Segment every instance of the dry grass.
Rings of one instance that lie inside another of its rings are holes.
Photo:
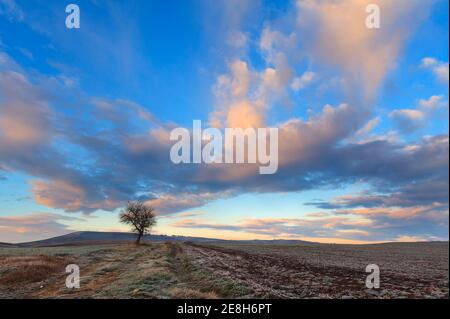
[[[174,287],[176,288],[171,289],[170,292],[171,298],[178,299],[217,299],[218,297],[216,293],[217,292],[212,291],[208,292],[203,292],[196,289]]]
[[[171,253],[169,253],[172,270],[181,281],[180,286],[188,293],[192,286],[195,286],[197,293],[199,293],[203,296],[214,296],[218,298],[235,298],[243,296],[249,293],[249,290],[244,286],[224,276],[218,276],[209,270],[199,266],[187,253],[187,251],[183,248],[190,248],[181,244],[169,243],[167,247]],[[203,298],[199,296],[198,298]]]
[[[213,246],[172,243],[156,243],[137,246],[121,244],[75,247],[51,247],[35,249],[19,248],[0,248],[0,298],[196,298],[326,298],[448,298],[448,244],[421,244],[409,245],[403,244],[360,246],[336,245],[234,245]],[[367,292],[364,283],[365,275],[364,266],[370,263],[380,264],[382,288],[377,292]],[[72,263],[79,264],[81,289],[69,289],[65,287],[65,266]]]
[[[10,286],[18,284],[40,282],[50,277],[57,272],[64,272],[65,267],[68,263],[66,259],[62,257],[40,255],[38,256],[17,256],[2,258],[0,260],[0,272],[1,270],[0,284]]]

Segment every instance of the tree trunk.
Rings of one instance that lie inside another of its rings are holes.
[[[140,243],[140,241],[143,235],[144,234],[140,233],[139,232],[138,237],[136,241],[136,245],[139,245]]]

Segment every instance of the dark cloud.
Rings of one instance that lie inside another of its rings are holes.
[[[427,180],[417,183],[415,181],[401,187],[396,187],[392,193],[375,195],[368,193],[358,195],[344,196],[336,198],[330,202],[323,201],[319,201],[304,203],[307,205],[313,206],[324,209],[337,209],[344,208],[367,207],[409,207],[427,205],[435,203],[445,204],[448,203],[448,183],[444,181],[434,180]]]

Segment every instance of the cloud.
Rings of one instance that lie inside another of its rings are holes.
[[[402,132],[409,133],[421,128],[425,125],[425,114],[421,111],[413,109],[398,109],[400,110],[395,110],[390,113],[390,117],[394,120]]]
[[[389,115],[402,132],[406,133],[410,133],[422,128],[423,128],[434,114],[441,109],[446,106],[448,107],[448,102],[444,101],[443,95],[434,95],[427,99],[421,99],[418,101],[418,105],[416,109],[399,109],[392,111]]]
[[[184,212],[170,215],[158,215],[158,218],[169,219],[170,219],[189,218],[206,215],[208,213],[205,211],[186,211],[188,212]]]
[[[251,71],[247,63],[241,60],[236,60],[229,64],[230,74],[225,74],[218,77],[215,92],[218,102],[216,110],[210,114],[210,122],[213,127],[236,127],[245,128],[252,127],[256,128],[260,127],[264,127],[265,120],[264,116],[266,105],[260,96],[253,98],[250,97],[252,92],[256,90],[254,82],[258,75]],[[276,75],[269,71],[263,80],[269,85],[277,85],[274,83]],[[260,79],[259,81],[259,86],[263,85]]]
[[[444,101],[444,96],[442,95],[434,95],[427,99],[420,99],[418,105],[419,103],[419,106],[422,110],[430,112],[435,111],[446,106],[448,107],[448,102]]]
[[[367,122],[364,126],[355,133],[355,137],[359,138],[364,137],[371,134],[374,129],[380,124],[381,120],[381,118],[379,117],[375,117]]]
[[[165,216],[191,210],[213,201],[246,193],[285,192],[318,189],[335,189],[357,181],[371,185],[373,194],[313,204],[320,208],[333,211],[334,216],[325,215],[300,219],[247,220],[234,224],[217,224],[195,220],[179,222],[178,227],[199,227],[245,231],[273,236],[348,237],[367,240],[411,235],[411,230],[427,236],[425,227],[437,234],[448,234],[440,227],[448,213],[448,182],[448,135],[433,136],[406,142],[396,139],[389,132],[384,136],[374,136],[372,132],[382,120],[372,114],[373,98],[386,74],[393,68],[411,30],[426,14],[430,4],[422,1],[379,1],[382,13],[382,29],[374,31],[364,27],[366,1],[306,1],[298,1],[294,19],[289,15],[279,23],[266,23],[255,41],[241,26],[246,23],[246,15],[254,6],[254,2],[220,2],[226,17],[223,28],[232,51],[225,72],[217,77],[214,90],[216,104],[208,117],[211,125],[218,127],[256,127],[273,126],[279,128],[279,171],[273,176],[260,176],[255,165],[175,165],[169,159],[169,132],[179,124],[161,122],[148,111],[148,107],[128,100],[89,96],[67,78],[23,71],[6,53],[0,53],[0,165],[9,171],[23,172],[29,176],[34,197],[39,204],[69,212],[91,213],[97,210],[114,210],[123,206],[128,200],[141,199],[156,207],[158,214]],[[345,101],[309,112],[307,116],[281,119],[272,116],[273,108],[283,105],[297,106],[289,100],[292,90],[300,90],[316,79],[324,78],[331,74],[343,84]],[[436,95],[418,102],[418,108],[394,110],[391,117],[405,127],[419,123],[432,111],[442,108],[444,97]],[[114,56],[132,75],[134,69],[122,61],[133,61],[133,45]],[[252,64],[243,47],[258,42],[255,54],[260,54],[260,62]],[[437,67],[442,62],[427,60],[423,67]],[[116,40],[101,48],[107,51]],[[125,31],[118,40],[127,39]],[[99,61],[110,66],[111,61]]]
[[[221,55],[231,56],[235,59],[246,53],[251,41],[250,34],[246,30],[252,29],[257,22],[257,18],[255,18],[262,9],[262,1],[258,0],[219,0],[213,2],[199,2],[199,8],[203,18],[203,27],[208,37],[211,41],[213,47],[217,47]]]
[[[295,20],[289,14],[282,20],[286,30],[267,23],[262,30],[259,40],[260,53],[264,60],[262,67],[255,68],[243,57],[233,60],[229,65],[229,72],[218,77],[215,91],[218,102],[215,109],[210,115],[210,123],[216,127],[260,127],[267,124],[267,113],[276,102],[288,105],[292,104],[289,98],[288,89],[300,90],[316,78],[316,72],[306,71],[301,76],[295,76],[296,65],[300,56],[322,70],[327,66],[337,70],[349,98],[349,103],[362,109],[369,106],[381,82],[389,70],[395,67],[396,60],[411,32],[427,15],[430,4],[419,1],[376,1],[383,13],[383,27],[375,31],[367,28],[364,24],[367,15],[365,9],[366,5],[373,2],[368,0],[336,1],[327,0],[320,1],[298,0]]]
[[[51,111],[44,98],[34,86],[28,81],[24,75],[15,71],[9,71],[0,73],[0,93],[3,97],[3,101],[0,105],[0,123],[1,143],[6,144],[10,147],[24,147],[36,144],[45,143],[49,138],[51,133],[49,129],[49,119]]]
[[[209,223],[203,220],[185,219],[172,223],[171,227],[185,228],[210,229],[248,233],[256,235],[262,235],[274,238],[291,238],[314,237],[343,237],[356,239],[360,236],[368,236],[368,232],[363,230],[358,230],[353,227],[360,226],[367,226],[372,222],[363,219],[357,220],[347,217],[329,216],[321,218],[271,218],[249,219],[243,220],[234,224],[219,224]]]
[[[304,73],[299,77],[294,78],[294,79],[291,84],[291,88],[295,91],[298,91],[304,88],[314,81],[316,77],[316,74],[313,72],[308,71]]]
[[[449,81],[449,63],[447,62],[440,61],[434,58],[430,57],[426,57],[422,59],[421,63],[421,67],[431,70],[440,82],[441,82],[448,85]]]
[[[337,230],[336,233],[342,235],[347,236],[351,235],[364,236],[369,236],[369,232],[367,231],[355,229],[344,229],[342,230]]]
[[[246,34],[240,31],[234,31],[230,32],[227,38],[227,44],[235,48],[243,48],[247,46],[248,38]]]
[[[128,101],[116,100],[90,99],[79,115],[73,118],[57,112],[52,106],[55,101],[49,98],[45,86],[31,85],[26,77],[3,72],[0,76],[11,80],[1,82],[3,91],[13,84],[14,90],[8,90],[8,101],[15,101],[34,95],[39,98],[23,105],[33,109],[29,112],[24,111],[18,121],[27,121],[27,115],[34,114],[30,127],[40,133],[30,137],[33,143],[24,138],[17,139],[12,132],[0,136],[0,162],[4,168],[25,172],[32,177],[32,191],[37,202],[55,208],[89,213],[99,209],[114,210],[130,200],[140,198],[156,206],[163,215],[201,206],[219,198],[226,198],[242,192],[267,192],[296,191],[351,182],[358,178],[374,182],[380,180],[399,185],[430,176],[446,175],[448,162],[448,137],[442,136],[428,139],[413,145],[393,144],[386,139],[356,144],[339,144],[363,126],[367,117],[364,111],[346,104],[335,106],[325,106],[322,111],[306,120],[292,119],[280,124],[279,159],[280,166],[277,175],[262,177],[252,165],[173,165],[169,158],[170,142],[168,136],[172,126],[158,121],[141,106]],[[9,102],[0,104],[3,109],[9,109]],[[57,145],[70,145],[63,151]],[[239,96],[239,89],[234,88]]]
[[[325,237],[327,242],[340,242],[344,239],[353,243],[364,242],[389,241],[410,241],[414,238],[422,240],[445,240],[448,220],[442,219],[440,225],[423,218],[419,215],[405,220],[398,217],[390,218],[386,215],[368,214],[347,214],[328,212],[307,214],[304,218],[268,218],[246,219],[233,223],[223,224],[213,223],[203,219],[187,218],[171,223],[171,227],[195,229],[207,229],[217,231],[217,237],[223,232],[233,231],[236,235],[244,234],[271,239],[297,239],[321,242]]]
[[[297,23],[299,34],[308,35],[303,37],[304,46],[312,60],[319,64],[326,64],[342,71],[345,79],[349,86],[347,91],[355,97],[356,92],[362,92],[361,98],[365,100],[373,98],[379,85],[389,70],[395,67],[396,59],[413,29],[426,17],[431,3],[415,0],[402,0],[398,1],[380,0],[376,1],[364,0],[335,1],[331,0],[318,1],[307,0],[297,0]],[[366,6],[373,3],[377,4],[380,8],[381,16],[381,29],[369,29],[364,24],[367,14],[365,10]]]
[[[31,214],[19,216],[0,216],[0,242],[21,242],[31,240],[38,240],[66,234],[70,232],[69,227],[60,221],[69,221],[80,220],[79,218],[71,217],[58,214],[46,213],[31,213]]]
[[[430,240],[430,238],[426,238],[421,236],[412,236],[404,235],[402,236],[398,236],[396,239],[396,241],[401,242],[418,242]]]
[[[328,202],[313,202],[305,204],[325,209],[346,209],[359,207],[370,208],[381,208],[381,211],[390,215],[389,207],[400,208],[404,208],[407,213],[410,207],[437,207],[441,208],[448,205],[448,184],[443,180],[444,176],[439,179],[431,179],[418,183],[414,183],[408,184],[391,192],[383,194],[378,194],[375,192],[356,195],[349,195],[337,197]]]
[[[156,198],[152,199],[146,201],[147,204],[153,206],[157,211],[158,215],[162,215],[202,206],[210,201],[215,199],[227,197],[227,194],[221,194],[206,192],[198,194],[188,193],[162,194]],[[177,214],[176,216],[178,217],[183,215]]]
[[[25,15],[23,11],[17,4],[14,0],[0,0],[0,15],[4,15],[6,16],[8,20],[13,22],[16,21],[20,22],[24,19]]]
[[[49,207],[59,207],[63,208],[68,212],[75,212],[79,211],[90,212],[97,210],[113,210],[122,204],[122,202],[111,196],[103,196],[97,192],[88,192],[88,189],[82,184],[78,185],[72,181],[68,180],[53,180],[46,182],[37,180],[32,182],[32,192],[37,203]],[[107,189],[105,193],[109,193]]]

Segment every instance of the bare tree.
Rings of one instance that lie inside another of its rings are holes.
[[[156,224],[156,220],[154,212],[154,208],[143,203],[139,201],[132,202],[128,202],[127,207],[121,212],[120,217],[121,222],[132,226],[134,228],[132,230],[138,234],[136,244],[139,244],[141,239],[144,235],[150,231],[151,227]]]

